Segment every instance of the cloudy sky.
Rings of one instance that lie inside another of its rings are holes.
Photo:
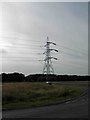
[[[39,3],[41,2],[9,2],[5,3],[5,2],[1,4],[0,5],[0,14],[2,17],[2,19],[0,19],[0,25],[2,29],[0,29],[0,62],[2,68],[0,72],[21,72],[25,74],[42,73],[44,65],[44,61],[43,61],[45,57],[43,53],[44,53],[45,49],[44,44],[45,46],[47,36],[49,37],[49,41],[55,42],[57,44],[56,46],[52,45],[50,47],[55,49],[55,47],[59,51],[58,53],[52,52],[51,51],[51,56],[57,57],[58,61],[52,60],[55,73],[56,74],[80,74],[78,75],[88,74],[88,3],[76,2],[45,2]]]

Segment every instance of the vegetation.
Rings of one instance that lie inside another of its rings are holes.
[[[48,79],[47,80],[47,75],[41,74],[36,74],[25,76],[24,74],[20,73],[13,73],[5,74],[7,73],[4,73],[0,74],[0,82],[2,82],[2,102],[3,106],[1,107],[10,109],[19,108],[24,108],[38,106],[46,105],[51,104],[55,104],[60,102],[64,100],[69,98],[74,97],[81,94],[82,90],[79,88],[77,88],[75,87],[79,85],[77,84],[83,81],[83,85],[87,85],[86,81],[88,81],[90,76],[86,76],[68,75],[48,75]],[[50,85],[45,83],[45,81],[49,81],[58,82],[58,84],[54,84]],[[75,84],[72,84],[76,82],[76,86]],[[70,86],[70,82],[71,84],[73,86]],[[69,82],[69,86],[68,84]]]
[[[45,83],[46,82],[19,82],[17,83],[3,83],[2,86],[2,105],[3,109],[6,108],[10,109],[19,108],[26,108],[30,107],[46,105],[59,103],[63,100],[74,97],[81,94],[82,92],[81,88],[80,88],[73,86],[57,84],[58,83],[50,85]]]
[[[84,76],[70,75],[48,75],[48,79],[47,80],[47,75],[41,74],[36,74],[25,76],[24,74],[20,73],[13,73],[5,74],[7,73],[2,73],[0,76],[0,81],[5,82],[44,82],[48,80],[49,81],[85,81],[89,80],[90,76]]]
[[[25,75],[21,73],[13,73],[5,74],[7,73],[2,73],[1,77],[2,75],[2,82],[21,82],[25,80]]]

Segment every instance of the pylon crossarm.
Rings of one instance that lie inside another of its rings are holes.
[[[50,51],[54,51],[53,50],[57,52],[59,51],[56,49],[49,49]]]
[[[53,57],[56,61],[58,59],[54,57]]]
[[[54,49],[48,49],[48,51],[46,51],[42,54],[45,54],[49,52],[55,50],[53,51],[58,52],[58,50]]]
[[[47,45],[47,44],[51,44],[56,45],[56,43],[51,42],[47,42],[46,46],[45,44],[44,47],[48,46]]]

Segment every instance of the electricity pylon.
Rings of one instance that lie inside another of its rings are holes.
[[[49,37],[47,35],[47,41],[45,47],[46,47],[46,51],[42,54],[45,54],[45,60],[44,58],[45,64],[43,70],[43,74],[46,73],[47,75],[50,74],[54,74],[54,71],[51,59],[53,59],[57,60],[57,58],[51,56],[51,51],[55,50],[53,51],[58,52],[58,50],[54,49],[50,49],[50,44],[57,45],[54,43],[49,41]]]

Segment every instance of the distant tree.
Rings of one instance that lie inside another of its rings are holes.
[[[24,74],[20,73],[13,73],[5,74],[7,73],[2,73],[2,82],[23,82],[25,78]]]
[[[55,74],[50,75],[52,74],[48,75],[48,78],[46,74],[35,74],[29,75],[25,77],[25,75],[21,73],[15,73],[17,72],[13,73],[9,73],[9,74],[4,73],[0,74],[0,81],[5,82],[24,82],[22,81],[31,82],[39,82],[54,81],[59,81],[57,82],[62,81],[62,82],[65,81],[82,81],[89,80],[90,78],[90,76],[84,76],[70,75],[53,75]]]

